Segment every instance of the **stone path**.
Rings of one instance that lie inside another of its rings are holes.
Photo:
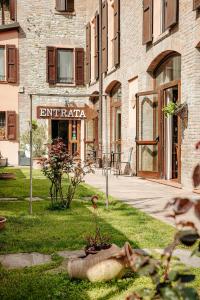
[[[39,265],[47,264],[47,263],[51,262],[51,255],[46,255],[38,253],[20,253],[16,254],[12,254],[0,255],[0,262],[4,268],[9,269],[18,269],[27,267],[31,267]]]
[[[19,197],[20,198],[13,198],[15,197],[11,198],[5,197],[4,198],[0,198],[0,201],[23,201],[23,199]],[[33,197],[32,201],[35,202],[39,201],[43,201],[44,199],[37,197]],[[30,201],[30,198],[28,197],[24,199],[27,201]]]
[[[147,213],[152,216],[169,224],[173,225],[173,221],[166,216],[165,206],[169,200],[175,197],[182,196],[186,196],[190,197],[194,199],[199,199],[200,196],[193,193],[187,190],[179,189],[154,182],[142,179],[137,177],[133,177],[119,176],[109,175],[109,194],[114,197],[126,203]],[[86,176],[85,181],[86,183],[95,187],[104,192],[106,191],[105,180],[105,176],[103,176],[101,171],[97,170],[95,174],[90,174]]]

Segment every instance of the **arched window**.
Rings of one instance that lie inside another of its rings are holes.
[[[181,57],[180,55],[176,55],[174,56],[170,56],[165,59],[156,69],[154,73],[154,75],[156,82],[156,87],[158,87],[162,85],[170,82],[176,80],[180,80],[181,78]]]

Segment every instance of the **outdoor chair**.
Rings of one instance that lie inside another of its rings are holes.
[[[116,162],[116,167],[115,169],[116,173],[115,175],[130,175],[131,173],[131,161],[133,152],[133,148],[132,146],[129,150],[128,155],[128,160],[126,161],[121,161],[120,158],[118,162]],[[125,165],[124,170],[124,172],[122,172],[122,165]]]

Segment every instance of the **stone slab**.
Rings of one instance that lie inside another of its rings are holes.
[[[39,265],[47,264],[47,263],[51,262],[51,256],[38,253],[19,253],[17,254],[12,254],[0,255],[0,262],[4,268],[9,269],[18,269],[27,267],[31,267]]]

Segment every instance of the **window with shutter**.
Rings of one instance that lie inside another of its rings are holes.
[[[114,0],[114,65],[117,66],[120,62],[120,0]]]
[[[193,0],[193,9],[195,10],[200,9],[200,0]]]
[[[69,12],[73,12],[74,10],[74,0],[67,0],[66,3],[66,11]]]
[[[17,49],[15,45],[7,45],[6,49],[7,51],[7,82],[10,83],[17,83],[17,77],[18,69],[17,60],[18,62],[17,55]]]
[[[108,8],[107,1],[104,1],[102,4],[102,73],[103,73],[107,72],[108,66]]]
[[[143,0],[143,44],[146,44],[152,41],[153,37],[153,4],[153,0]]]
[[[6,81],[5,70],[5,46],[0,46],[0,81]]]
[[[84,85],[84,49],[82,48],[76,48],[75,51],[75,81],[76,85]]]
[[[47,82],[51,84],[55,84],[57,79],[57,75],[56,58],[56,48],[54,47],[47,47]]]
[[[65,12],[66,10],[66,0],[56,0],[56,10],[60,12]]]
[[[10,18],[11,20],[16,21],[16,0],[9,0],[9,4]]]
[[[60,12],[73,12],[74,10],[74,0],[56,0],[56,10]]]
[[[99,77],[99,16],[96,12],[95,19],[95,79],[97,80]]]
[[[17,136],[17,123],[16,112],[12,111],[8,111],[7,114],[7,139],[10,140],[16,140]]]
[[[167,29],[171,27],[177,23],[178,17],[178,0],[165,0],[165,29]]]
[[[5,140],[6,138],[6,112],[4,111],[0,111],[0,140]]]
[[[91,26],[89,22],[86,27],[86,84],[90,83],[91,79]]]

